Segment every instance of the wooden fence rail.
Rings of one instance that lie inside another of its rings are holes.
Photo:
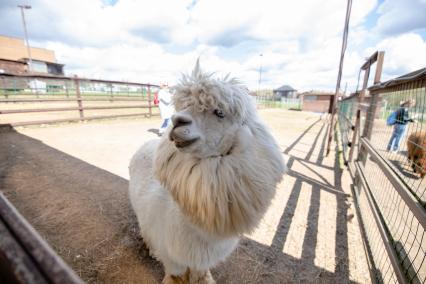
[[[1,192],[0,195],[0,283],[17,283],[21,284],[32,283],[76,284],[83,284],[83,282],[38,234],[16,209],[6,198]]]
[[[5,97],[0,99],[0,114],[3,118],[0,123],[0,127],[9,126],[18,126],[90,120],[96,119],[113,118],[137,116],[144,116],[148,117],[159,114],[152,109],[157,107],[152,101],[154,97],[152,93],[160,86],[149,84],[135,83],[73,77],[42,75],[34,75],[0,74],[0,95]],[[8,120],[5,116],[15,114],[24,114],[54,112],[64,112],[69,113],[73,111],[78,112],[78,117],[44,119],[21,121]],[[127,110],[125,109],[145,110],[142,112],[138,112],[130,114],[126,113],[112,113],[100,115],[87,115],[87,111],[100,110]],[[45,103],[73,103],[77,104],[74,106],[66,106],[46,107]],[[33,85],[36,80],[40,84],[45,84],[44,88]],[[128,104],[110,105],[105,105],[107,103],[117,103],[124,102]],[[91,102],[104,103],[104,105],[97,105],[89,104]],[[13,104],[22,104],[23,107],[16,108]],[[31,107],[25,107],[25,104],[31,104]],[[114,92],[113,87],[120,89]],[[99,86],[103,86],[99,91]]]

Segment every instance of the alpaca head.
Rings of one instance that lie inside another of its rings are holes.
[[[267,128],[258,118],[254,104],[248,94],[248,90],[233,79],[214,79],[212,75],[201,72],[198,63],[190,76],[184,76],[181,82],[175,88],[174,103],[177,113],[172,117],[173,125],[168,136],[162,138],[154,157],[154,172],[159,181],[166,187],[182,210],[192,222],[208,232],[221,236],[237,235],[248,232],[254,229],[265,212],[275,192],[276,185],[281,181],[285,168],[281,152]]]
[[[179,85],[175,87],[176,92],[174,98],[176,113],[172,118],[173,127],[169,134],[170,139],[180,151],[191,154],[199,158],[206,158],[210,157],[223,156],[231,152],[235,141],[242,135],[247,135],[245,126],[255,113],[255,108],[248,95],[248,90],[234,79],[225,79],[223,80],[213,79],[211,74],[205,74],[200,71],[198,62],[191,76],[184,77]]]

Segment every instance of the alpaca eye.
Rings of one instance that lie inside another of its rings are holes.
[[[223,111],[219,109],[215,109],[214,112],[215,115],[220,118],[224,118],[225,116],[223,112],[221,112]]]

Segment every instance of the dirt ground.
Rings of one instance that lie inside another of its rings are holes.
[[[67,263],[88,283],[160,283],[163,276],[162,265],[151,258],[138,235],[136,220],[130,209],[127,192],[128,182],[127,166],[132,155],[143,142],[157,137],[156,130],[160,124],[159,118],[145,119],[126,119],[42,127],[21,128],[11,132],[0,132],[0,189]],[[280,185],[270,208],[256,231],[242,239],[238,248],[227,260],[213,269],[212,273],[218,283],[371,283],[349,186],[351,182],[348,173],[340,168],[338,153],[332,151],[328,157],[324,157],[327,127],[326,120],[316,114],[275,109],[264,109],[259,112],[272,130],[288,162],[289,172]]]

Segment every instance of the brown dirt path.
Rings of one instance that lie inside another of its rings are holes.
[[[130,209],[127,194],[127,165],[131,156],[144,141],[156,137],[152,130],[161,122],[157,119],[141,119],[137,120],[123,120],[20,129],[16,132],[0,133],[0,189],[68,264],[88,283],[159,283],[163,275],[161,264],[150,258],[139,237],[135,218]],[[238,248],[229,259],[214,269],[213,274],[218,283],[278,283],[301,282],[329,283],[370,282],[356,218],[353,214],[352,202],[349,196],[349,177],[335,163],[336,156],[332,153],[328,159],[323,157],[322,147],[325,142],[326,123],[316,114],[278,110],[262,110],[261,114],[267,121],[287,158],[290,171],[281,185],[271,207],[258,229],[251,235],[244,238]]]

